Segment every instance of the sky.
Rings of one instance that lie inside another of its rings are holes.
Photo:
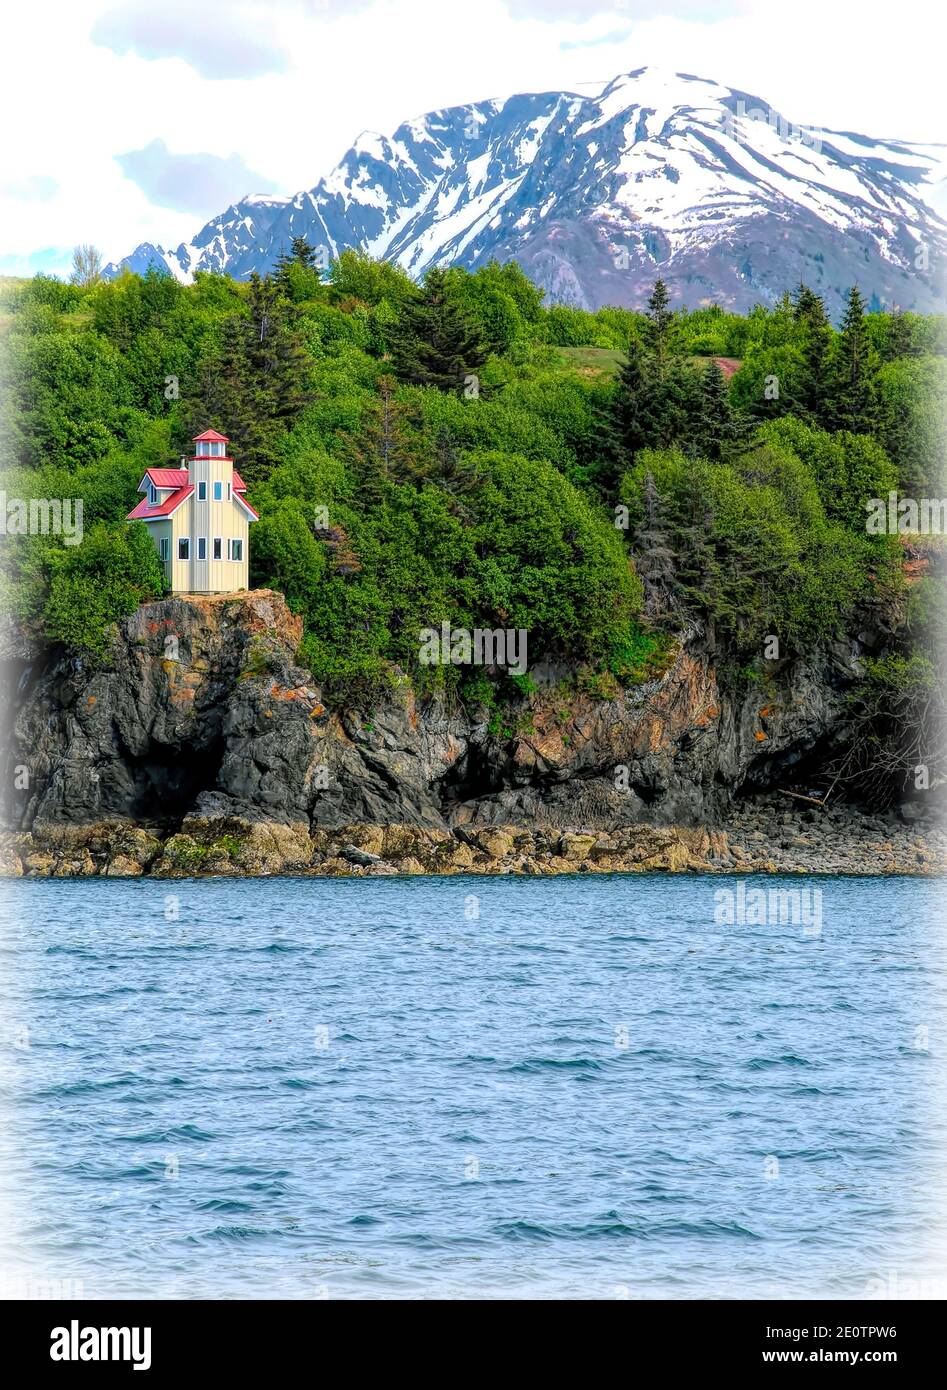
[[[794,123],[925,143],[947,141],[938,5],[926,0],[797,0],[789,7],[770,0],[394,0],[34,0],[4,9],[5,72],[0,97],[4,145],[0,165],[0,274],[67,273],[74,245],[93,242],[107,260],[118,259],[144,240],[172,248],[245,193],[291,193],[314,186],[365,129],[391,133],[402,120],[449,105],[554,88],[593,94],[618,74],[651,64],[712,79],[750,93]]]

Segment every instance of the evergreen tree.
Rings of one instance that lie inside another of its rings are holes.
[[[721,564],[714,545],[714,514],[709,491],[702,476],[704,466],[698,463],[687,473],[675,511],[673,535],[673,552],[676,562],[675,581],[684,600],[707,612],[720,612],[727,604],[727,586],[722,576]]]
[[[289,251],[281,251],[275,262],[274,277],[275,282],[280,291],[290,297],[292,296],[293,270],[302,270],[318,274],[317,251],[303,235],[292,237]]]
[[[405,407],[397,401],[395,394],[397,383],[390,375],[384,375],[378,381],[378,395],[366,411],[359,432],[343,439],[343,452],[358,478],[360,500],[376,505],[383,500],[388,485],[417,479],[419,472],[416,454],[406,435]]]
[[[793,307],[794,317],[802,331],[802,358],[798,379],[795,404],[796,412],[810,418],[814,424],[824,425],[827,421],[830,386],[830,355],[832,340],[832,331],[822,298],[804,284],[800,284]]]
[[[737,443],[743,433],[740,422],[731,406],[727,378],[717,362],[711,359],[700,380],[694,436],[695,451],[701,456],[714,461],[721,461],[730,447]]]
[[[679,608],[679,588],[675,575],[675,557],[669,541],[664,512],[664,503],[656,484],[653,473],[649,470],[645,474],[642,497],[642,519],[633,532],[633,548],[636,570],[642,582],[646,611],[650,618],[658,619]]]
[[[792,314],[795,322],[821,321],[825,315],[823,299],[802,281],[796,289],[795,299],[791,300]]]
[[[884,355],[886,361],[915,354],[916,350],[913,341],[913,335],[910,321],[902,309],[896,308],[887,317],[887,330]]]
[[[206,360],[193,392],[185,402],[181,420],[182,445],[210,424],[228,435],[246,481],[255,483],[266,477],[279,460],[279,440],[311,398],[306,386],[310,363],[303,341],[295,326],[293,310],[272,279],[252,275],[247,294],[247,313],[227,319],[222,328],[220,351]]]
[[[451,510],[458,516],[468,518],[472,513],[467,501],[482,484],[483,478],[478,468],[462,458],[446,425],[441,423],[435,439],[432,465],[426,470],[426,478],[442,488],[451,498]]]
[[[659,278],[656,282],[647,303],[645,335],[648,347],[662,366],[670,355],[674,348],[674,316],[670,304],[669,292],[663,280]]]
[[[292,238],[289,259],[307,269],[315,269],[317,265],[317,255],[316,250],[307,240],[304,236],[300,235]]]
[[[633,344],[619,371],[614,395],[612,401],[611,418],[607,424],[613,454],[619,466],[617,471],[631,464],[637,451],[649,445],[651,432],[651,422],[649,414],[649,391],[645,380],[649,370],[642,352]]]
[[[877,423],[877,401],[876,390],[877,358],[870,342],[865,321],[865,302],[856,285],[849,292],[848,303],[836,345],[828,412],[831,425],[835,430],[844,429],[856,433],[871,433]]]
[[[630,346],[627,359],[619,372],[606,429],[609,437],[612,466],[606,470],[603,480],[608,488],[613,487],[619,474],[633,461],[635,453],[642,448],[666,448],[678,443],[692,443],[701,413],[699,378],[681,353],[666,285],[659,278],[648,301],[643,347]]]
[[[396,373],[403,380],[415,385],[430,385],[444,391],[461,391],[464,387],[466,377],[482,365],[488,354],[473,320],[450,296],[445,271],[433,268],[426,274],[422,290],[403,303],[399,322],[391,337],[392,356]]]

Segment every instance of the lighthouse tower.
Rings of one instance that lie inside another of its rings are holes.
[[[138,488],[145,496],[127,519],[147,523],[163,565],[173,594],[201,594],[230,593],[247,589],[249,574],[249,524],[259,518],[245,498],[246,486],[228,454],[229,438],[210,428],[194,439],[194,452],[182,469],[148,468]]]

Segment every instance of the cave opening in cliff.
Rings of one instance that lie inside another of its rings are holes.
[[[876,788],[861,786],[849,780],[836,778],[838,760],[845,747],[832,735],[817,739],[810,747],[791,746],[774,754],[762,755],[750,763],[743,783],[736,795],[736,800],[747,800],[761,794],[781,793],[787,797],[787,811],[791,797],[804,801],[821,802],[828,794],[833,802],[852,802],[869,808],[882,804],[885,798],[880,779]]]
[[[165,828],[177,826],[194,805],[201,792],[213,790],[216,786],[226,746],[221,737],[203,746],[185,746],[180,748],[154,743],[142,757],[128,756],[128,763],[135,785],[133,814],[138,821]]]
[[[473,801],[495,794],[504,788],[505,783],[499,769],[491,764],[484,748],[470,748],[464,757],[458,760],[438,782],[442,806],[447,810],[460,802]]]

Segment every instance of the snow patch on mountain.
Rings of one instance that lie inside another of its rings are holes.
[[[643,68],[610,81],[596,97],[564,92],[529,93],[432,112],[405,122],[390,137],[364,131],[336,167],[310,191],[290,196],[250,195],[207,224],[191,241],[171,250],[145,243],[108,272],[155,265],[186,281],[198,270],[225,271],[240,278],[269,268],[297,234],[332,257],[351,246],[397,261],[416,277],[433,265],[462,264],[472,268],[492,259],[516,259],[554,297],[592,308],[604,303],[639,304],[659,273],[690,306],[714,300],[737,310],[772,301],[803,278],[837,311],[855,279],[872,303],[927,309],[946,307],[939,266],[947,249],[947,221],[930,203],[946,206],[947,149],[793,126],[758,98],[693,75]]]

